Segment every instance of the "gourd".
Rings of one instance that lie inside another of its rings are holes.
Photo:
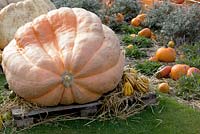
[[[156,56],[159,61],[166,62],[174,62],[176,58],[176,53],[175,49],[168,47],[169,48],[162,47],[160,48],[156,51]]]
[[[173,80],[177,80],[181,77],[187,74],[187,72],[190,67],[188,65],[184,64],[177,64],[173,66],[172,66],[170,74],[170,76]]]
[[[36,17],[42,14],[46,13],[51,10],[55,9],[55,7],[51,1],[49,0],[25,0],[16,3],[12,3],[3,8],[0,12],[0,49],[2,49],[13,39],[14,35],[18,28],[28,22],[33,20]]]
[[[52,106],[60,104],[68,105],[74,103],[82,104],[94,101],[98,99],[104,94],[114,89],[121,79],[123,72],[124,60],[124,56],[120,49],[120,41],[112,30],[106,26],[102,24],[100,19],[95,14],[80,8],[70,8],[65,7],[51,11],[47,14],[41,15],[18,29],[13,40],[5,48],[3,52],[3,60],[2,65],[9,87],[18,95],[34,103],[45,106]]]

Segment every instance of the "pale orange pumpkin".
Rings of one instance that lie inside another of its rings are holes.
[[[123,71],[124,57],[120,49],[120,43],[114,32],[109,28],[101,23],[101,21],[95,14],[80,8],[70,8],[65,7],[51,11],[47,14],[39,16],[31,22],[26,24],[18,29],[14,38],[3,51],[3,67],[10,89],[14,90],[15,93],[29,101],[46,106],[51,106],[59,104],[68,104],[77,103],[81,104],[97,100],[99,98],[105,93],[114,89],[121,79]]]
[[[141,36],[148,38],[152,37],[151,36],[151,30],[149,28],[145,28],[138,32],[138,35]]]
[[[191,76],[193,74],[200,74],[200,70],[199,69],[194,67],[190,67],[187,72],[187,76]]]
[[[184,75],[186,75],[188,70],[190,67],[188,65],[184,64],[178,64],[174,65],[171,69],[170,76],[173,80],[177,80]]]
[[[168,47],[169,48],[161,47],[163,48],[159,48],[156,52],[156,56],[159,61],[166,62],[174,62],[176,58],[176,53],[175,49]]]

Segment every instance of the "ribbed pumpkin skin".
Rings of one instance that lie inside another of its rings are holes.
[[[47,15],[43,15],[34,19],[34,21],[26,24],[18,29],[15,37],[4,50],[3,55],[3,68],[10,88],[16,92],[20,96],[26,99],[26,100],[46,106],[51,106],[59,104],[59,103],[64,104],[80,103],[81,104],[97,100],[103,94],[114,89],[120,80],[123,72],[124,57],[120,49],[120,44],[118,39],[112,30],[102,24],[99,18],[94,14],[83,9],[77,8],[68,8],[66,7],[51,11]],[[64,76],[69,73],[72,77],[71,86],[64,86]]]

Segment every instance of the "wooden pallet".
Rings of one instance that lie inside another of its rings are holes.
[[[94,115],[98,110],[102,104],[102,102],[100,101],[95,101],[97,102],[92,102],[87,104],[77,105],[62,106],[48,107],[41,108],[35,109],[28,111],[24,111],[18,107],[14,108],[11,110],[14,122],[14,124],[17,126],[15,127],[21,128],[29,126],[37,122],[40,122],[52,116],[61,115],[72,114],[78,117],[86,117]],[[142,99],[144,103],[144,104],[148,105],[157,103],[156,102],[156,97],[155,93],[149,93],[149,94],[143,97]]]
[[[100,105],[102,104],[101,101],[96,101],[98,102],[87,103],[89,104],[78,105],[60,106],[51,107],[47,107],[35,109],[28,111],[24,111],[24,110],[19,108],[19,107],[14,108],[11,110],[15,125],[18,127],[24,127],[29,126],[37,122],[39,122],[47,118],[47,117],[59,115],[72,114],[77,115],[75,116],[85,117],[93,115],[96,113]]]

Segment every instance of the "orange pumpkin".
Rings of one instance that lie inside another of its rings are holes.
[[[175,49],[168,47],[169,48],[161,47],[163,48],[159,48],[156,52],[156,57],[157,57],[159,61],[166,62],[174,62],[176,58],[176,53]]]
[[[151,36],[151,30],[149,28],[145,28],[138,32],[138,35],[141,36],[148,38],[152,37]]]
[[[16,33],[14,38],[4,50],[3,53],[3,60],[2,64],[10,89],[14,89],[15,93],[29,101],[46,106],[51,106],[59,104],[68,104],[77,103],[82,104],[97,100],[99,98],[105,93],[114,89],[121,79],[123,71],[124,57],[120,49],[120,43],[117,37],[111,29],[101,23],[101,21],[95,14],[80,8],[70,8],[65,7],[51,11],[47,14],[42,15],[30,22],[19,28]]]
[[[162,83],[158,85],[158,90],[163,93],[169,93],[169,87],[168,83]]]
[[[138,18],[133,18],[131,21],[131,25],[137,27],[141,24],[141,20]]]
[[[140,14],[135,17],[138,18],[141,20],[142,23],[145,19],[146,17],[146,14]]]
[[[188,70],[190,67],[188,65],[184,64],[178,64],[174,65],[171,69],[170,76],[173,80],[177,80],[184,75],[186,75]]]
[[[200,70],[199,69],[194,67],[190,67],[187,72],[187,76],[191,76],[193,74],[200,74]]]
[[[159,79],[160,78],[164,78],[168,77],[171,71],[172,66],[171,68],[171,66],[166,66],[157,71],[155,75],[157,79],[158,78]]]

